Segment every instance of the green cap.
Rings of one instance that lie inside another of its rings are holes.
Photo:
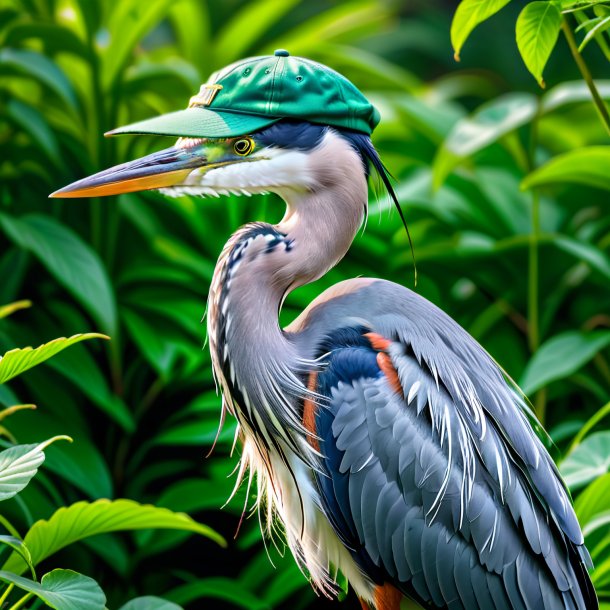
[[[257,131],[283,118],[289,118],[354,130],[368,134],[372,133],[380,118],[378,111],[350,81],[330,68],[307,59],[293,56],[283,49],[277,49],[274,55],[250,58],[232,64],[213,74],[209,80],[191,100],[187,109],[162,115],[115,129],[105,135],[132,134],[152,134],[191,137],[219,138],[240,136]]]

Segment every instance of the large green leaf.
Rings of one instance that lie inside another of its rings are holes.
[[[13,536],[7,535],[0,535],[0,543],[9,547],[19,554],[29,567],[33,578],[37,578],[29,550],[22,540]]]
[[[577,497],[574,504],[575,512],[582,527],[586,527],[588,523],[601,514],[605,513],[608,509],[608,500],[610,497],[610,473],[602,476],[596,479],[585,488]]]
[[[55,277],[63,285],[69,290],[101,325],[103,330],[112,335],[116,330],[116,307],[114,293],[105,269],[98,255],[74,232],[51,217],[35,214],[15,218],[2,214],[0,218],[0,223],[9,237],[20,246],[34,253],[40,261]]]
[[[456,61],[459,61],[461,48],[475,27],[486,20],[501,9],[511,1],[509,0],[462,0],[459,5],[454,15],[451,26],[451,40],[454,51]]]
[[[200,534],[209,538],[221,545],[226,544],[223,538],[212,529],[196,522],[184,513],[176,513],[164,508],[160,508],[150,505],[142,505],[130,500],[121,499],[113,501],[99,500],[93,503],[79,502],[68,507],[63,507],[56,511],[49,520],[42,520],[34,523],[23,540],[30,550],[34,565],[68,545],[88,537],[98,534],[122,530],[133,530],[153,528],[161,528],[183,530]],[[20,574],[26,567],[23,560],[14,552],[2,568]]]
[[[41,443],[28,445],[19,445],[3,450],[0,454],[0,501],[5,500],[12,497],[24,489],[36,473],[45,458],[44,449],[57,440],[72,440],[66,436],[56,436]]]
[[[107,336],[96,333],[87,333],[75,335],[69,338],[59,338],[51,341],[36,348],[27,347],[20,349],[15,349],[8,352],[2,357],[0,357],[0,385],[14,377],[45,361],[65,349],[84,340],[95,338],[102,338],[107,339]]]
[[[592,434],[586,438],[561,462],[560,469],[566,483],[571,490],[578,489],[598,477],[610,471],[610,431],[603,431]]]
[[[7,72],[12,73],[16,72],[30,77],[43,84],[56,93],[70,108],[75,109],[77,105],[76,95],[68,78],[55,62],[41,54],[30,50],[3,48],[0,52],[0,75]]]
[[[535,96],[525,93],[510,93],[502,96],[482,106],[471,116],[458,121],[441,147],[434,161],[433,172],[433,185],[435,189],[439,187],[454,167],[464,159],[497,141],[498,139],[530,121],[537,114],[538,102]]]
[[[0,571],[0,580],[14,584],[18,588],[32,593],[44,601],[46,605],[57,610],[104,610],[106,602],[106,597],[96,581],[91,578],[70,570],[56,569],[44,575],[40,583],[31,580],[6,571]]]
[[[596,331],[592,332],[568,331],[547,340],[534,355],[526,368],[521,379],[520,386],[526,394],[530,394],[554,381],[567,377],[581,368],[596,354],[610,344],[610,331]]]
[[[555,44],[561,27],[562,16],[558,7],[554,2],[545,0],[531,2],[526,5],[518,17],[516,27],[516,38],[518,47],[522,57],[528,69],[543,88],[545,86],[542,73]]]
[[[103,86],[107,91],[113,86],[133,50],[144,35],[163,18],[174,0],[149,0],[145,2],[138,0],[123,0],[108,6],[111,12],[107,29],[109,40],[102,50],[103,60]]]
[[[522,188],[528,188],[544,186],[551,184],[574,183],[610,190],[610,146],[593,146],[567,152],[552,159],[542,166],[526,176],[522,183]]]
[[[271,606],[264,601],[260,599],[254,594],[241,587],[239,582],[228,578],[207,578],[179,586],[170,593],[166,595],[179,604],[188,604],[196,600],[208,598],[216,599],[228,602],[235,607],[242,608],[249,610],[271,610]]]
[[[174,603],[158,597],[152,596],[144,596],[133,599],[118,609],[121,610],[182,610],[182,607]]]

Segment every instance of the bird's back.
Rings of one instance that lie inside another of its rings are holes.
[[[383,280],[358,279],[341,283],[322,295],[286,330],[305,358],[322,358],[323,364],[309,385],[326,398],[310,421],[322,459],[322,472],[315,475],[323,512],[362,570],[377,586],[390,586],[429,607],[459,609],[595,609],[598,604],[586,569],[590,561],[570,500],[552,460],[530,426],[519,396],[506,382],[493,360],[472,337],[438,308],[407,289]]]

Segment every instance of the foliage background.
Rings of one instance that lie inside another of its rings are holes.
[[[556,180],[533,193],[519,187],[526,174],[559,154],[609,142],[582,84],[558,86],[581,78],[561,38],[544,73],[548,93],[540,89],[518,57],[513,26],[523,3],[512,3],[475,31],[455,63],[448,32],[455,3],[439,1],[222,0],[4,0],[0,14],[0,305],[28,298],[34,306],[0,321],[0,352],[80,332],[101,331],[113,337],[109,344],[82,343],[0,389],[0,406],[35,401],[39,411],[12,414],[4,444],[37,442],[53,434],[70,434],[76,442],[51,446],[41,475],[22,493],[2,505],[3,514],[24,529],[59,507],[81,499],[125,497],[185,512],[214,528],[231,541],[227,549],[180,531],[105,535],[74,545],[45,561],[45,568],[74,567],[102,583],[112,609],[136,595],[157,594],[189,608],[324,608],[328,602],[316,598],[281,547],[264,549],[255,516],[246,521],[234,541],[245,497],[240,494],[220,511],[232,488],[231,425],[223,433],[211,458],[204,459],[215,437],[219,410],[200,322],[215,261],[228,234],[250,219],[279,220],[283,208],[277,198],[169,201],[154,193],[88,201],[47,200],[48,193],[86,175],[167,145],[160,137],[104,139],[101,133],[121,124],[182,107],[212,71],[245,55],[273,52],[279,46],[328,64],[348,76],[378,105],[384,118],[373,139],[394,176],[414,241],[419,275],[417,290],[457,319],[528,392],[554,443],[558,462],[574,449],[562,464],[597,567],[594,578],[602,599],[610,601],[610,432],[606,432],[610,381],[610,217],[608,213],[608,180],[586,181],[584,168],[568,163],[581,179]],[[370,219],[345,260],[324,278],[290,296],[281,318],[286,322],[328,285],[355,275],[381,276],[412,287],[412,262],[404,233],[387,199],[372,193]],[[596,78],[609,71],[602,49],[590,45],[584,54]],[[593,416],[586,438],[573,438]],[[533,208],[539,209],[539,230],[532,223]],[[599,82],[603,95],[610,95],[610,82]],[[351,595],[343,607],[359,607]],[[465,132],[467,147],[454,145]]]

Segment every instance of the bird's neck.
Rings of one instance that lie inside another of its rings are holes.
[[[318,279],[341,260],[347,251],[363,219],[367,202],[367,187],[365,173],[342,171],[343,164],[331,166],[330,160],[319,159],[329,165],[319,172],[326,182],[313,192],[280,192],[287,204],[287,213],[278,225],[255,223],[241,228],[231,237],[219,259],[211,287],[208,305],[208,332],[214,368],[226,400],[231,400],[239,418],[262,434],[274,428],[277,437],[278,427],[296,431],[300,425],[299,407],[310,366],[295,345],[279,326],[278,316],[285,296],[293,289]],[[361,167],[360,158],[344,167]]]

